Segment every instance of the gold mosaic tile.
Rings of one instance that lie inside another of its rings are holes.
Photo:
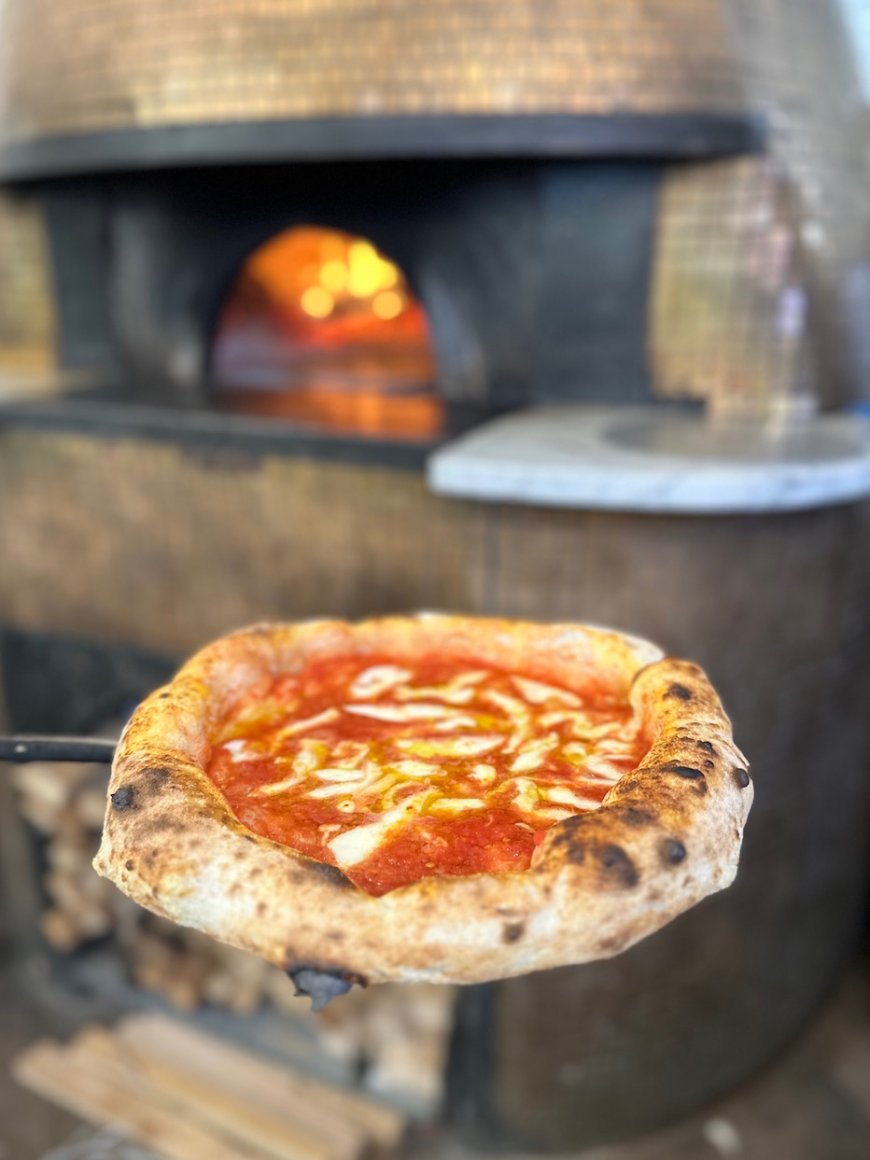
[[[0,191],[0,391],[4,390],[7,378],[22,376],[26,379],[52,368],[55,361],[55,321],[52,296],[53,290],[47,245],[41,213],[32,202]]]
[[[253,119],[424,113],[585,113],[738,108],[741,99],[718,0],[548,0],[429,0],[428,4],[400,0],[244,0],[152,0],[147,6],[139,0],[6,0],[0,34],[0,137],[17,138],[81,131]]]

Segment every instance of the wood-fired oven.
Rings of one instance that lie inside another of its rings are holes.
[[[867,673],[869,567],[866,504],[770,516],[635,515],[444,499],[428,490],[421,470],[431,450],[496,414],[545,403],[642,404],[764,419],[848,406],[867,391],[868,223],[864,110],[835,6],[809,0],[441,1],[426,4],[299,0],[105,1],[6,0],[0,11],[0,648],[7,720],[14,730],[85,732],[119,716],[186,653],[217,634],[257,619],[366,614],[423,607],[612,623],[700,661],[714,676],[757,771],[758,794],[739,884],[617,961],[466,990],[460,995],[447,1084],[452,1122],[474,1137],[555,1149],[615,1137],[674,1117],[747,1075],[791,1035],[840,967],[854,940],[863,902]],[[833,797],[819,779],[833,766],[842,771]]]

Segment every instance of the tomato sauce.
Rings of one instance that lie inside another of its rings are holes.
[[[548,827],[570,815],[597,808],[620,776],[637,765],[647,747],[628,704],[604,695],[582,696],[565,687],[463,659],[425,656],[412,665],[385,657],[348,656],[310,665],[299,673],[264,682],[233,706],[214,738],[208,772],[241,822],[253,831],[317,860],[338,866],[362,889],[376,896],[425,877],[525,870]]]

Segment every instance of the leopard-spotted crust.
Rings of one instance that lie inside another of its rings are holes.
[[[120,741],[113,765],[102,844],[94,865],[144,908],[260,955],[289,970],[305,966],[368,982],[415,981],[468,984],[611,957],[658,929],[706,896],[729,885],[736,874],[742,834],[754,793],[745,758],[733,743],[730,723],[702,669],[685,661],[668,658],[648,642],[602,629],[425,614],[349,623],[330,621],[258,626],[218,640],[194,656],[167,686],[152,693],[135,712]],[[251,832],[234,818],[223,797],[205,773],[215,729],[227,707],[262,676],[293,672],[312,659],[359,653],[410,661],[433,650],[506,668],[580,690],[591,682],[629,697],[654,743],[640,765],[612,787],[600,809],[552,824],[527,871],[425,879],[375,898],[354,887],[339,870]]]

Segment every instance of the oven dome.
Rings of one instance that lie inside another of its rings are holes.
[[[335,0],[209,0],[180,4],[173,0],[105,0],[97,6],[90,0],[5,0],[0,17],[0,143],[74,134],[226,123],[268,123],[278,120],[398,117],[429,115],[466,116],[648,114],[744,111],[740,72],[733,57],[725,0],[623,0],[615,5],[593,0],[438,0],[434,2]]]

